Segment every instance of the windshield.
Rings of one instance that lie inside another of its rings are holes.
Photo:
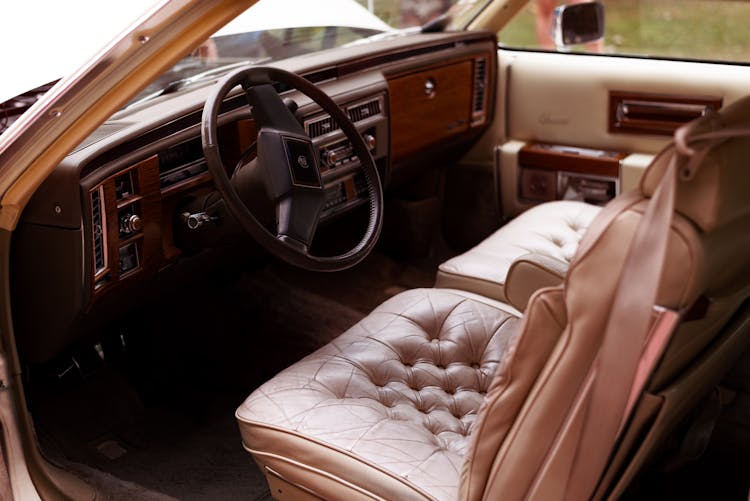
[[[199,82],[209,83],[236,66],[269,62],[353,43],[366,43],[371,40],[419,31],[421,26],[432,31],[465,26],[490,0],[261,0],[232,21],[154,81],[130,101],[129,105],[183,89]],[[25,69],[0,83],[0,135],[62,77],[72,73],[147,9],[152,8],[162,0],[133,0],[106,5],[92,0],[72,0],[62,3],[39,23],[38,30],[14,29],[12,24],[0,36],[5,45],[26,47],[24,51],[12,51],[8,67]],[[2,8],[4,13],[11,6],[9,18],[22,17],[23,6],[16,2],[10,2]],[[86,13],[97,12],[97,22],[92,24]],[[33,60],[44,60],[45,64],[28,65]]]
[[[385,34],[411,31],[439,19],[453,8],[463,14],[480,2],[457,0],[325,0],[313,2],[309,0],[261,0],[215,34],[150,85],[131,101],[130,105],[167,93],[174,92],[198,82],[210,82],[236,66],[269,62],[381,37]]]
[[[139,102],[152,96],[175,91],[196,82],[212,80],[236,66],[260,63],[282,59],[338,46],[384,32],[378,29],[334,26],[305,27],[255,31],[226,35],[215,35],[201,45],[142,91],[132,102]]]

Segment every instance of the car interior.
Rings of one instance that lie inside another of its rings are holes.
[[[60,163],[28,202],[13,236],[9,281],[13,323],[29,413],[40,452],[51,467],[83,480],[88,499],[666,499],[748,499],[750,457],[750,253],[750,178],[745,171],[750,149],[749,67],[743,65],[523,50],[500,46],[492,31],[411,34],[295,56],[261,67],[241,67],[221,79],[131,104],[110,117]],[[625,386],[616,376],[593,378],[631,356],[637,362]]]

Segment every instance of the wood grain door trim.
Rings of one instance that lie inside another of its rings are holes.
[[[721,97],[703,96],[693,96],[666,94],[656,94],[620,91],[613,90],[609,94],[609,133],[622,133],[672,135],[677,128],[709,112],[718,110],[722,105]]]

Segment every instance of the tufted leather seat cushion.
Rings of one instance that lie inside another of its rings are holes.
[[[456,499],[460,472],[478,410],[500,362],[519,328],[517,312],[503,304],[461,291],[417,288],[391,298],[337,339],[282,372],[254,392],[236,411],[244,444],[261,465],[281,474],[285,480],[307,486],[335,482],[339,498],[342,486],[358,485],[351,495],[362,492],[388,499]],[[316,492],[320,497],[327,498],[326,492]],[[320,477],[310,483],[310,475]]]
[[[553,258],[569,263],[573,257],[583,234],[601,209],[600,207],[576,201],[558,201],[546,203],[533,207],[505,225],[472,249],[443,263],[439,267],[435,287],[462,289],[501,301],[507,301],[505,290],[506,277],[513,261],[525,254],[532,253]]]

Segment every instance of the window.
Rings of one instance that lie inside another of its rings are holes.
[[[571,52],[616,54],[687,59],[741,62],[750,63],[750,30],[746,27],[750,16],[750,2],[741,2],[734,0],[604,0],[605,14],[605,37],[603,42],[572,47]],[[551,10],[564,2],[553,0],[531,0],[499,34],[499,41],[505,46],[518,48],[555,50],[550,34],[552,21]]]

